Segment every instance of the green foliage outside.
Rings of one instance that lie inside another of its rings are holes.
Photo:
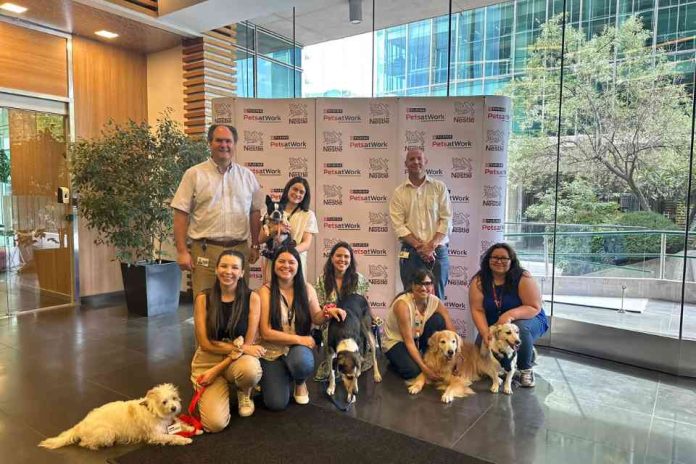
[[[93,140],[81,140],[73,144],[70,149],[73,184],[79,195],[78,208],[88,227],[98,232],[98,238],[94,243],[115,246],[118,260],[128,263],[160,261],[162,257],[162,243],[171,237],[173,226],[172,212],[169,204],[186,169],[206,159],[209,150],[204,140],[195,140],[186,136],[178,124],[171,119],[169,112],[165,112],[154,129],[146,123],[138,124],[130,120],[124,127],[111,122],[104,127],[101,137]]]
[[[8,184],[11,172],[11,167],[9,157],[4,149],[0,148],[0,182]]]
[[[659,213],[644,211],[626,213],[619,216],[616,221],[617,224],[627,226],[635,226],[649,230],[670,230],[679,231],[680,229],[676,224]],[[624,248],[626,253],[637,254],[645,253],[652,254],[660,254],[661,240],[660,234],[649,234],[643,235],[633,234],[625,235],[624,242]],[[676,253],[683,250],[684,240],[683,235],[668,235],[666,239],[666,253]]]

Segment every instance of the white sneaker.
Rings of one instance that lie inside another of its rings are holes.
[[[242,390],[237,392],[238,406],[238,412],[240,417],[246,417],[250,416],[254,413],[255,409],[254,403],[249,394],[245,394]]]
[[[309,398],[307,386],[305,384],[304,388],[305,392],[304,394],[299,394],[298,391],[298,386],[295,386],[294,392],[293,395],[295,402],[300,405],[305,405],[309,403]]]
[[[535,386],[535,379],[534,374],[532,368],[528,369],[520,370],[520,386],[526,388],[530,388]]]

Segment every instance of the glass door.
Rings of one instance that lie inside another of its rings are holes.
[[[2,277],[0,292],[0,314],[10,315],[15,312],[74,303],[74,297],[72,208],[70,204],[59,202],[58,187],[69,187],[69,176],[67,160],[67,119],[66,115],[12,108],[0,108],[0,193],[1,233],[0,266]]]

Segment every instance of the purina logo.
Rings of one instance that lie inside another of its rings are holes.
[[[386,265],[378,264],[370,264],[368,269],[369,269],[369,279],[370,284],[375,285],[387,285],[388,281],[388,268]]]
[[[502,206],[502,199],[503,197],[502,186],[498,185],[484,185],[484,189],[483,196],[482,206],[491,207],[497,207]]]
[[[431,147],[435,148],[458,149],[468,149],[473,147],[471,140],[455,140],[453,134],[436,134],[432,136]]]
[[[327,258],[330,252],[330,251],[333,247],[335,245],[341,241],[340,239],[336,238],[324,238],[323,241],[323,256]]]
[[[324,196],[323,203],[324,205],[333,206],[339,206],[343,204],[342,199],[342,186],[332,184],[328,185],[324,184],[323,189]]]
[[[220,124],[233,124],[233,111],[232,106],[230,103],[223,101],[219,101],[213,100],[213,112],[216,116],[215,117],[215,123]]]
[[[258,279],[259,280],[263,279],[261,266],[257,265],[251,265],[249,269],[250,273],[249,272],[250,279],[254,280]]]
[[[390,120],[390,108],[387,103],[379,102],[369,102],[369,118],[368,120],[369,124],[377,125],[378,124],[389,124]]]
[[[289,173],[289,177],[308,177],[308,159],[304,157],[288,157]]]
[[[504,152],[504,130],[493,129],[491,130],[487,130],[487,134],[486,151],[493,152]]]
[[[487,119],[490,119],[504,121],[509,121],[511,116],[507,113],[507,109],[505,107],[495,106],[488,106],[487,109]]]
[[[370,171],[368,177],[372,179],[384,179],[389,178],[389,158],[369,158],[369,167]]]
[[[268,115],[264,114],[264,110],[259,108],[243,108],[243,121],[251,121],[261,123],[281,123],[281,116],[276,114],[272,115]]]
[[[305,103],[289,103],[289,111],[288,120],[289,124],[308,124],[308,105]]]
[[[453,233],[459,233],[466,234],[470,233],[470,213],[456,212],[453,215],[453,230],[452,228]]]
[[[475,123],[475,108],[473,103],[469,102],[454,102],[454,109],[455,115],[453,118],[453,123]]]
[[[327,152],[342,152],[343,148],[342,133],[338,131],[322,131],[323,138],[322,151]]]
[[[243,149],[246,151],[263,151],[264,149],[263,132],[257,131],[253,131],[245,130],[243,136],[244,134],[244,138]]]
[[[368,203],[387,203],[387,196],[382,194],[371,194],[369,189],[351,189],[349,193],[349,200],[354,201]]]
[[[480,244],[481,246],[481,254],[483,254],[496,242],[492,241],[486,240],[481,240]]]
[[[448,285],[455,285],[459,286],[468,287],[469,281],[468,267],[461,265],[456,266],[451,266],[449,272]]]
[[[351,245],[356,255],[364,256],[377,257],[387,257],[387,248],[374,248],[370,246],[369,242],[352,242]]]
[[[327,229],[343,231],[360,231],[361,229],[359,222],[345,222],[342,216],[328,216],[323,219],[323,227]]]
[[[504,176],[506,175],[506,171],[504,163],[500,162],[497,163],[491,162],[489,163],[485,163],[484,168],[484,174],[489,175]]]
[[[303,150],[307,148],[307,144],[306,141],[291,141],[289,135],[277,135],[271,136],[270,147],[273,148],[277,148],[289,150]]]
[[[411,130],[405,130],[405,142],[404,151],[416,149],[424,150],[425,146],[425,131]]]
[[[481,230],[486,231],[498,231],[502,232],[503,229],[502,220],[497,218],[487,218],[482,220]]]
[[[370,136],[364,135],[356,135],[350,137],[350,148],[360,149],[375,150],[384,150],[388,149],[388,144],[386,141],[382,141],[370,140]]]
[[[388,232],[388,214],[384,212],[369,212],[369,223],[368,232]]]
[[[341,177],[357,177],[361,176],[361,170],[357,168],[349,169],[351,168],[344,168],[343,163],[337,162],[331,163],[324,163],[323,168],[323,173],[326,175],[333,175]]]
[[[406,120],[409,121],[432,122],[445,122],[445,113],[428,113],[426,108],[422,107],[411,107],[406,109]]]
[[[323,120],[328,121],[340,123],[361,123],[362,119],[360,115],[356,114],[348,115],[350,114],[343,114],[345,110],[338,108],[326,108],[323,112]]]
[[[472,159],[467,157],[452,157],[452,166],[451,177],[455,179],[468,179],[472,178],[473,174],[473,170]]]
[[[273,176],[273,177],[281,175],[281,170],[274,168],[266,168],[263,162],[246,162],[245,165],[248,168],[257,176],[262,176],[264,177]]]

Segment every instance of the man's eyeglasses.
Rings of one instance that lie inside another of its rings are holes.
[[[423,282],[414,282],[414,285],[417,285],[425,287],[429,287],[433,286],[433,282],[431,281],[425,281]]]
[[[506,263],[512,260],[508,257],[499,257],[491,256],[489,261],[493,261],[502,263]]]

